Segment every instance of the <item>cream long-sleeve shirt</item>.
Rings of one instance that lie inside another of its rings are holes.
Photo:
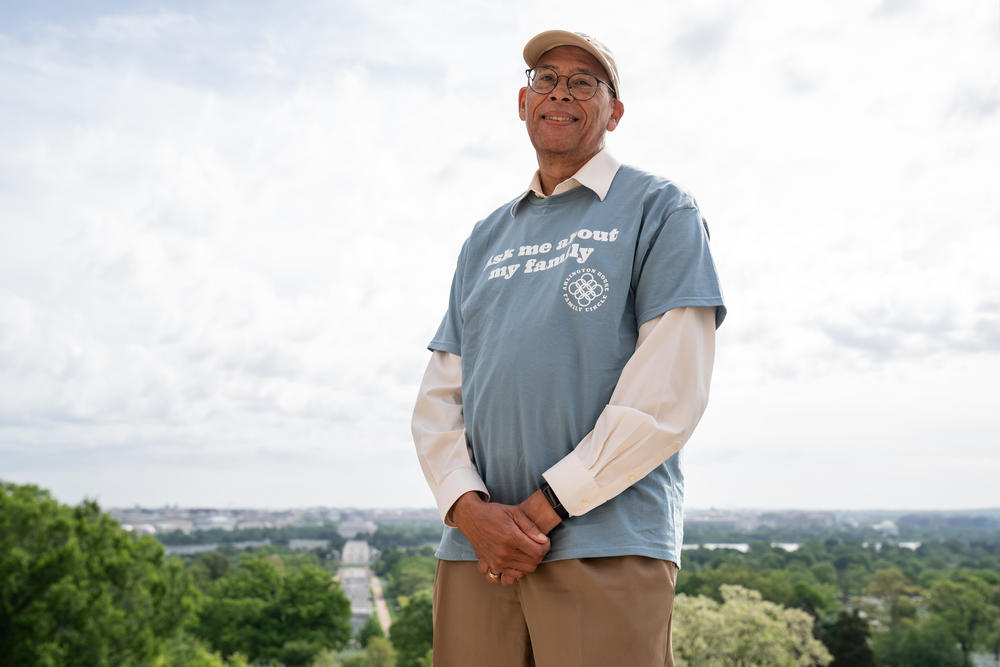
[[[684,307],[673,309],[640,325],[635,353],[626,364],[610,400],[592,429],[571,452],[542,474],[571,516],[581,515],[621,493],[679,450],[689,438],[707,405],[715,348],[715,307]],[[475,490],[488,499],[489,492],[471,459],[466,438],[462,404],[461,357],[445,351],[434,351],[428,364],[413,412],[412,431],[420,463],[445,524],[453,525],[449,512],[460,495]],[[569,179],[558,185],[553,195],[582,185],[594,191],[603,200],[620,163],[603,150]],[[529,191],[542,197],[537,171]]]

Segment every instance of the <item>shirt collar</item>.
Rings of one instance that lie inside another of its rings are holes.
[[[558,195],[580,186],[586,187],[594,192],[602,202],[605,199],[615,175],[621,164],[607,149],[602,149],[580,168],[574,175],[557,185],[553,190],[552,195]],[[511,217],[515,216],[520,203],[528,196],[533,195],[540,198],[545,198],[541,188],[539,171],[537,169],[532,178],[529,188],[513,202],[510,211]]]

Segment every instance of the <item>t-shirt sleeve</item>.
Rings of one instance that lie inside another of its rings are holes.
[[[440,350],[461,356],[462,311],[461,313],[463,277],[468,241],[466,241],[460,253],[451,286],[448,309],[441,322],[437,331],[427,348],[432,351]]]
[[[674,308],[689,306],[714,306],[716,328],[720,326],[726,315],[726,309],[715,265],[710,251],[707,225],[696,205],[673,210],[657,227],[651,228],[644,249],[640,247],[633,274],[637,323],[640,325]]]

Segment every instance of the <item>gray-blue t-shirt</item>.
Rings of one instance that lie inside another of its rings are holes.
[[[470,455],[494,501],[517,504],[539,488],[542,473],[572,451],[594,427],[636,345],[639,325],[673,308],[687,306],[716,306],[716,326],[721,324],[726,312],[708,240],[708,229],[693,197],[672,182],[623,165],[618,171],[603,202],[584,186],[545,199],[529,195],[515,205],[510,201],[476,224],[460,253],[447,313],[428,348],[454,353],[462,357],[462,400]],[[638,555],[680,562],[683,524],[683,474],[676,454],[621,494],[583,515],[570,518],[552,531],[547,561],[571,558]],[[459,529],[446,527],[436,556],[446,560],[476,560],[473,549]]]

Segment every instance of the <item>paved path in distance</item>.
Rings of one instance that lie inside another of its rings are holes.
[[[387,605],[383,596],[381,583],[375,574],[369,569],[368,571],[370,584],[374,599],[375,605],[375,611],[384,632],[388,636],[390,627],[392,622]]]

